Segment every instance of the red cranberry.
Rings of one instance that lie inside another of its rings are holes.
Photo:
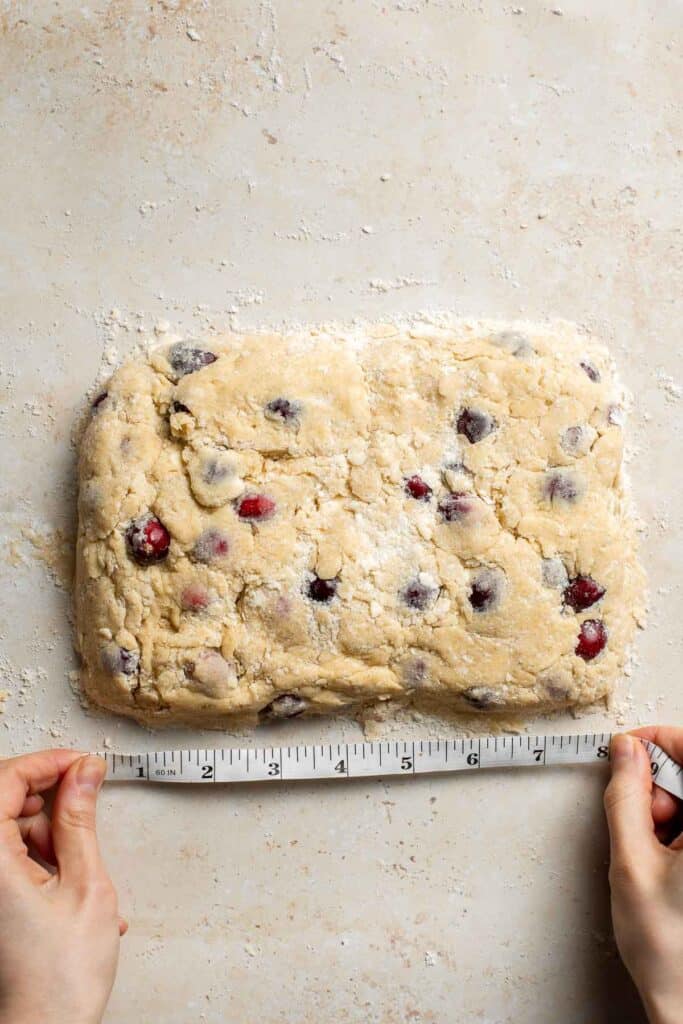
[[[405,487],[406,493],[415,499],[421,501],[429,501],[432,494],[432,488],[418,475],[414,475],[406,480]]]
[[[600,373],[596,367],[587,360],[583,360],[579,364],[591,381],[598,383],[601,379]]]
[[[408,607],[421,611],[425,610],[432,604],[436,597],[438,592],[435,587],[418,579],[414,579],[401,592],[401,598]]]
[[[323,579],[317,576],[308,583],[308,595],[311,600],[321,603],[330,603],[337,593],[338,583],[338,579]]]
[[[473,579],[469,596],[470,604],[475,612],[480,613],[491,611],[499,602],[501,591],[501,582],[499,573],[492,570],[484,570]]]
[[[606,646],[608,635],[607,630],[603,622],[599,620],[587,620],[582,623],[575,652],[580,657],[586,661],[590,661],[597,657]]]
[[[141,565],[147,565],[162,561],[168,557],[171,539],[169,532],[160,520],[155,516],[149,513],[132,521],[126,532],[126,538],[130,552],[135,560]]]
[[[192,556],[195,561],[206,563],[210,563],[224,558],[228,555],[230,548],[230,541],[226,534],[220,530],[215,528],[209,528],[202,533],[197,540],[192,551]]]
[[[186,343],[178,342],[171,347],[168,355],[169,363],[178,376],[183,376],[195,372],[216,361],[217,357],[214,353],[192,346]]]
[[[473,444],[482,440],[492,433],[496,425],[492,417],[487,413],[483,411],[469,408],[465,408],[459,413],[456,424],[458,433],[464,435]]]
[[[568,582],[563,595],[564,603],[577,612],[582,612],[598,602],[605,595],[605,589],[590,576],[580,575]]]
[[[184,588],[181,595],[181,606],[185,611],[198,612],[205,610],[210,602],[210,596],[206,588],[202,584],[194,582]]]
[[[557,471],[548,474],[545,479],[544,488],[547,499],[552,503],[574,503],[579,496],[579,489],[575,479],[565,473]]]
[[[283,719],[296,717],[304,713],[307,708],[307,700],[294,694],[283,694],[272,701],[271,703],[261,710],[261,715],[265,717],[277,719]]]
[[[276,502],[264,494],[250,494],[241,498],[237,506],[237,513],[240,518],[251,521],[263,521],[270,518],[274,515],[276,508]]]
[[[294,423],[299,419],[301,411],[301,405],[284,397],[278,397],[268,402],[264,408],[264,413],[267,418],[285,423]]]
[[[97,396],[92,403],[92,409],[93,411],[97,410],[108,397],[108,392],[104,391]]]
[[[460,522],[466,519],[473,512],[475,505],[475,498],[471,493],[463,492],[450,492],[441,499],[438,506],[439,513],[445,522]]]

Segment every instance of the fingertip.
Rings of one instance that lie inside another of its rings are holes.
[[[101,758],[95,755],[86,755],[77,762],[73,768],[75,782],[81,791],[89,793],[97,793],[103,784],[107,769],[105,761]]]
[[[652,801],[652,814],[654,822],[658,826],[666,825],[676,816],[679,806],[675,798],[667,792],[655,786],[653,790]]]
[[[614,769],[634,759],[636,742],[629,734],[623,733],[615,735],[612,739],[610,747],[610,761]]]
[[[19,817],[31,817],[37,815],[43,809],[45,801],[42,796],[35,794],[27,797],[22,808]]]
[[[121,938],[125,936],[129,929],[129,925],[128,921],[124,918],[119,918],[119,934]]]

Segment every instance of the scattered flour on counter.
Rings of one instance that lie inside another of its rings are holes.
[[[75,537],[60,529],[42,532],[30,527],[26,527],[21,530],[21,536],[31,544],[36,558],[42,565],[49,577],[55,585],[66,591],[70,589],[74,573],[75,545]]]
[[[377,278],[370,279],[369,284],[369,288],[373,291],[380,293],[386,293],[390,291],[413,287],[430,286],[436,282],[425,279],[420,279],[408,276],[400,276],[391,280],[385,280]]]
[[[683,396],[683,387],[675,381],[673,377],[666,373],[662,369],[658,369],[655,374],[659,389],[664,391],[667,401],[672,402],[680,401]]]

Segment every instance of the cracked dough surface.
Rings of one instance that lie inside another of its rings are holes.
[[[586,704],[610,693],[643,606],[643,578],[621,480],[622,432],[612,364],[604,347],[565,323],[542,327],[469,322],[442,326],[372,326],[346,334],[332,331],[231,335],[163,346],[117,370],[94,408],[81,445],[76,625],[87,693],[97,704],[152,724],[175,720],[219,726],[239,717],[324,712],[390,699],[471,711],[531,710]],[[605,594],[588,608],[577,612],[566,601],[567,585],[578,577],[590,577]],[[153,560],[136,558],[135,541],[158,519],[161,547]],[[607,644],[590,661],[576,652],[584,620],[593,643],[597,621]]]

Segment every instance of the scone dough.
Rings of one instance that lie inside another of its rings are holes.
[[[566,323],[548,327],[461,322],[446,326],[376,326],[348,333],[322,330],[235,335],[168,344],[118,370],[96,402],[81,446],[76,625],[87,693],[97,704],[148,722],[181,721],[220,726],[240,717],[329,712],[389,699],[467,710],[510,711],[580,705],[607,696],[622,666],[643,605],[643,578],[621,479],[622,445],[618,395],[608,353],[602,346]]]

